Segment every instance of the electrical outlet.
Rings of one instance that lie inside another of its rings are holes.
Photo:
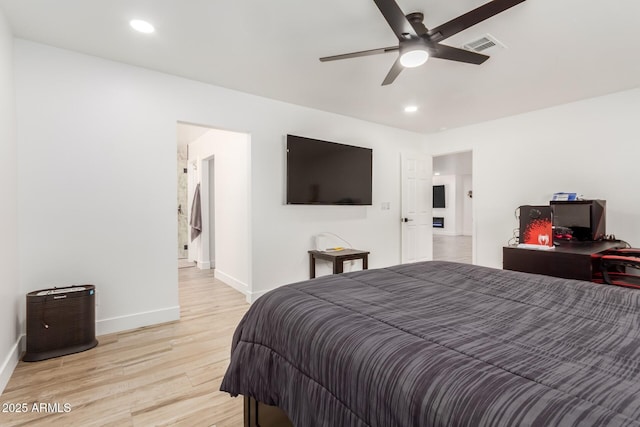
[[[186,243],[183,247],[184,250],[188,250],[188,246]]]
[[[390,202],[382,202],[381,205],[381,209],[384,210],[390,210]]]

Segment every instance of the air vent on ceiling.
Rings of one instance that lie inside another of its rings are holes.
[[[485,35],[479,38],[474,40],[467,43],[462,46],[465,49],[470,50],[476,52],[482,52],[495,47],[505,48],[505,45],[489,34],[485,34]]]

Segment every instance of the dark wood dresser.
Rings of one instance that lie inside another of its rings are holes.
[[[515,246],[503,246],[503,269],[546,275],[564,278],[591,281],[593,276],[593,272],[598,270],[599,259],[595,255],[609,249],[626,247],[622,241],[608,241],[584,242],[562,242],[553,249],[545,250],[525,248],[519,248]]]

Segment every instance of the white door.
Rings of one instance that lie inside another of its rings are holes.
[[[402,215],[401,219],[402,235],[402,263],[408,263],[429,260],[433,259],[432,248],[432,179],[432,157],[421,153],[403,153],[401,157],[402,203]]]

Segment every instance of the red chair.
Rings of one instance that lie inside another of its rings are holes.
[[[640,249],[636,248],[627,248],[623,249],[614,249],[605,251],[595,256],[594,265],[600,267],[593,269],[594,273],[593,281],[597,283],[601,283],[640,289]]]

